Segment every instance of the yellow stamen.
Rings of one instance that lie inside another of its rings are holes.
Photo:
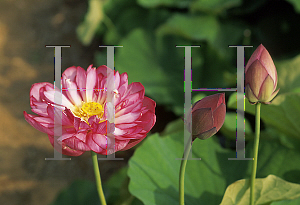
[[[99,115],[99,114],[103,115],[103,106],[101,104],[94,102],[90,102],[88,103],[84,103],[81,109],[88,115],[91,116],[95,115]]]
[[[83,102],[83,104],[81,108],[76,107],[76,109],[72,110],[73,114],[78,117],[80,117],[80,118],[88,123],[89,116],[90,117],[96,115],[97,115],[98,118],[102,118],[104,111],[104,109],[102,105],[98,103],[94,102],[87,102],[89,103]]]

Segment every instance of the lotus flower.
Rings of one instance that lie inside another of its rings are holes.
[[[270,102],[277,94],[280,90],[275,91],[277,86],[277,72],[273,61],[269,53],[261,43],[258,48],[254,52],[250,58],[246,66],[245,71],[245,94],[248,99],[250,103],[255,104],[258,102],[266,104],[270,104]]]
[[[113,136],[107,134],[109,116],[113,116],[111,103],[106,101],[107,95],[107,69],[111,69],[105,66],[101,66],[96,69],[90,65],[86,72],[83,68],[74,66],[66,69],[62,75],[62,87],[61,104],[54,107],[54,94],[61,91],[54,90],[54,85],[46,82],[33,84],[30,93],[30,104],[35,115],[27,114],[24,110],[24,115],[27,122],[40,131],[47,133],[53,147],[55,142],[61,144],[62,150],[56,150],[65,155],[78,156],[82,154],[86,151],[93,151],[102,155],[108,155],[118,151],[126,150],[134,146],[143,140],[154,125],[156,121],[155,110],[155,102],[149,98],[144,96],[145,91],[143,85],[138,82],[132,83],[128,86],[128,78],[127,73],[120,74],[114,71],[114,81],[115,85],[114,96],[115,117],[114,124]],[[61,114],[61,122],[62,134],[58,139],[54,141],[54,118],[58,116],[59,111]],[[115,142],[110,144],[114,137]]]
[[[225,120],[226,111],[225,98],[225,94],[223,93],[219,93],[217,94],[211,95],[204,98],[194,104],[191,111],[192,117],[192,129],[193,141],[195,138],[204,139],[202,140],[209,138],[218,132],[219,130],[222,126]],[[190,129],[190,122],[188,121],[187,120],[189,129]],[[190,115],[189,118],[187,119],[190,119]]]

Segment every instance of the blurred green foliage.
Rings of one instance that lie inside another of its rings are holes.
[[[93,205],[99,205],[100,203],[97,192],[96,184],[89,181],[82,180],[79,180],[75,181],[71,184],[66,189],[62,190],[56,198],[54,202],[49,205],[63,205],[67,204],[78,205],[86,204]]]
[[[146,93],[158,103],[173,111],[178,115],[182,115],[184,98],[183,92],[184,56],[184,48],[176,48],[176,45],[201,45],[201,48],[192,48],[193,88],[208,87],[236,87],[236,49],[227,47],[231,45],[253,45],[255,48],[246,48],[246,54],[245,59],[247,60],[256,47],[262,42],[272,55],[280,59],[285,58],[287,64],[289,59],[299,52],[300,42],[297,38],[300,30],[298,24],[300,17],[297,13],[297,1],[267,1],[215,0],[211,1],[197,0],[108,0],[95,4],[95,0],[91,0],[89,9],[85,19],[78,29],[78,37],[86,46],[92,42],[92,37],[101,39],[101,45],[122,45],[124,48],[116,48],[115,63],[116,70],[128,73],[130,82],[140,81],[146,88]],[[106,63],[106,49],[95,53],[95,61],[98,66]]]
[[[193,88],[223,88],[236,87],[236,49],[227,47],[231,45],[252,45],[253,48],[245,48],[245,63],[258,45],[262,43],[272,56],[278,71],[278,83],[279,93],[271,105],[262,106],[262,127],[257,176],[264,177],[273,174],[293,183],[300,183],[300,84],[300,25],[300,1],[295,0],[142,0],[90,0],[88,11],[84,20],[77,28],[78,39],[85,45],[90,45],[95,38],[103,45],[122,45],[123,48],[115,48],[115,69],[121,73],[128,72],[129,82],[140,82],[144,85],[146,94],[166,109],[173,111],[178,116],[182,116],[184,111],[184,48],[176,48],[176,45],[201,45],[201,47],[192,49],[192,69]],[[146,138],[130,160],[128,173],[130,178],[129,192],[138,198],[123,204],[140,204],[139,198],[145,204],[177,204],[179,163],[175,158],[181,157],[183,149],[183,121],[181,119],[168,124],[163,132]],[[226,159],[234,157],[235,152],[226,146],[222,148],[216,136],[206,141],[195,140],[194,156],[201,157],[203,161],[190,161],[187,166],[186,190],[187,194],[187,204],[198,204],[204,199],[208,204],[219,204],[227,186],[237,180],[250,177],[250,161],[230,161]],[[228,113],[224,125],[220,131],[227,142],[235,141],[235,122],[236,96],[230,92],[226,92]],[[253,122],[254,106],[250,105],[246,99],[246,110],[248,119],[246,119],[246,157],[252,157]],[[111,195],[106,192],[111,204],[119,204],[120,200],[112,200],[118,198],[126,200],[131,198],[126,186],[110,182]],[[94,54],[97,67],[106,63],[106,49],[100,49]],[[114,177],[118,181],[128,181],[125,171],[120,170]],[[200,99],[208,93],[193,92],[193,101]],[[286,201],[290,204],[300,203],[296,201]],[[272,204],[282,204],[286,202],[273,202]],[[165,119],[158,118],[157,123]]]

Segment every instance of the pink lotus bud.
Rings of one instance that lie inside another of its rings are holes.
[[[219,93],[209,96],[208,96],[195,103],[192,108],[192,130],[193,140],[197,137],[203,140],[208,138],[212,136],[217,133],[222,126],[224,122],[226,113],[225,96],[225,93]],[[188,122],[188,127],[190,127],[190,122]]]
[[[255,104],[258,102],[266,104],[270,104],[270,102],[277,94],[279,90],[275,91],[277,86],[277,72],[275,66],[271,57],[269,53],[261,43],[258,48],[254,52],[250,58],[246,66],[245,71],[245,94],[248,99],[250,103]]]

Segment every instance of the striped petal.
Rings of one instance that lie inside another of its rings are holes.
[[[93,65],[89,66],[88,70],[87,71],[86,88],[86,102],[91,102],[93,99],[94,87],[95,89],[96,83],[96,69],[91,67]]]

